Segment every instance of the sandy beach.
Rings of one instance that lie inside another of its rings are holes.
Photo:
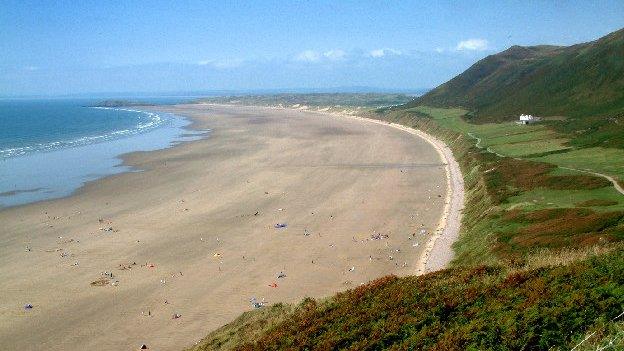
[[[2,210],[0,216],[0,349],[33,350],[128,350],[146,344],[153,350],[180,350],[252,307],[249,299],[268,302],[295,302],[307,296],[324,297],[387,274],[410,275],[442,267],[451,257],[449,248],[457,233],[463,196],[460,170],[443,143],[395,125],[314,112],[267,108],[205,105],[176,105],[157,109],[190,117],[195,128],[213,130],[207,138],[159,151],[124,155],[125,163],[143,171],[112,176],[90,183],[70,197]]]

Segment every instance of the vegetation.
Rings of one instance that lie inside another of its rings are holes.
[[[411,106],[426,105],[439,107],[460,106],[470,109],[476,121],[500,121],[514,119],[521,113],[529,113],[541,116],[564,116],[571,117],[608,116],[621,113],[624,108],[624,28],[592,42],[565,47],[545,46],[526,47],[514,46],[500,53],[489,56],[475,64],[463,73],[411,103]]]
[[[612,322],[602,325],[598,325],[590,330],[584,338],[580,340],[576,349],[574,350],[581,351],[614,350],[624,350],[624,322]]]
[[[231,349],[320,349],[557,350],[624,349],[624,198],[607,179],[591,174],[595,172],[610,175],[624,184],[624,120],[624,29],[596,41],[569,47],[515,47],[474,64],[469,70],[418,99],[405,105],[355,102],[352,106],[358,114],[402,124],[434,135],[450,146],[463,171],[466,193],[460,237],[454,246],[455,256],[450,269],[418,277],[386,277],[323,300],[306,299],[297,306],[280,305],[250,312],[216,331],[196,346],[196,350]],[[324,97],[315,100],[274,95],[261,100],[263,104],[299,107],[302,103],[319,109],[332,108],[341,103]],[[508,121],[522,112],[552,117],[539,124],[521,126]],[[255,104],[259,97],[254,97],[244,103]]]
[[[141,106],[150,106],[154,104],[144,102],[127,100],[104,100],[93,105],[90,107],[120,107]]]
[[[608,206],[617,205],[618,203],[617,201],[602,199],[590,199],[592,200],[588,200],[576,203],[575,205],[581,207],[589,207],[604,206]]]
[[[342,349],[361,350],[402,349],[467,350],[504,350],[569,348],[583,338],[588,328],[603,326],[618,327],[611,321],[621,313],[624,305],[624,250],[618,249],[607,255],[596,256],[565,266],[505,272],[499,267],[477,267],[469,269],[453,269],[418,277],[397,278],[393,276],[385,277],[325,300],[306,299],[284,318],[264,331],[246,339],[234,348],[238,350],[266,350],[289,349],[328,350]],[[210,344],[202,342],[193,350],[211,350]],[[205,341],[212,340],[212,333]]]
[[[580,118],[571,118],[562,123],[548,123],[552,128],[558,132],[573,136],[569,144],[578,148],[597,147],[624,149],[624,138],[621,137],[624,135],[624,113],[610,114],[606,117],[600,115],[596,116],[591,115]]]
[[[274,314],[270,308],[253,311],[212,333],[193,349],[198,350],[231,349],[457,349],[566,349],[580,343],[591,345],[617,341],[620,320],[611,320],[624,310],[621,278],[615,278],[623,267],[624,248],[621,243],[624,221],[622,196],[602,178],[560,168],[548,163],[497,155],[476,142],[493,146],[506,144],[501,135],[509,136],[509,142],[537,140],[537,135],[553,133],[546,128],[532,125],[529,133],[510,133],[516,125],[478,125],[479,131],[460,117],[466,112],[460,109],[432,109],[438,113],[394,109],[380,109],[367,116],[399,123],[426,131],[444,140],[452,149],[462,168],[467,192],[461,236],[455,246],[456,257],[452,264],[452,269],[419,277],[387,277],[324,300],[306,299],[296,307],[280,305]],[[541,206],[523,206],[527,196],[542,192],[551,200],[558,198],[553,193],[576,193],[576,197]],[[579,208],[575,202],[603,198],[611,195],[616,204],[608,205],[603,202],[590,202]],[[467,133],[480,132],[478,140]]]
[[[619,179],[621,184],[624,180],[624,169],[622,166],[622,160],[624,160],[624,150],[620,149],[592,147],[593,148],[574,149],[564,153],[555,153],[535,158],[536,161],[546,162],[554,164],[558,166],[581,169],[585,169],[609,175]]]
[[[262,106],[279,106],[299,108],[302,107],[309,107],[338,108],[343,107],[364,109],[365,108],[375,108],[399,105],[412,101],[414,97],[403,94],[379,93],[310,93],[308,94],[286,94],[264,95],[250,95],[202,98],[195,102],[214,103],[221,103]]]
[[[579,148],[567,145],[569,141],[566,134],[561,134],[542,124],[522,126],[510,122],[478,124],[468,123],[464,117],[468,111],[458,108],[448,109],[420,106],[409,108],[403,111],[398,110],[390,112],[382,110],[386,115],[405,115],[400,122],[415,125],[417,120],[432,119],[440,126],[474,140],[475,146],[499,157],[492,158],[491,166],[504,173],[498,179],[506,184],[531,182],[538,186],[524,187],[515,193],[522,194],[524,199],[531,198],[540,202],[542,207],[548,203],[552,207],[573,207],[574,203],[566,199],[581,198],[576,202],[590,199],[593,193],[586,190],[595,189],[595,197],[604,198],[622,203],[624,198],[603,179],[580,171],[589,170],[613,176],[621,181],[624,177],[624,169],[621,165],[624,158],[624,150],[618,149],[597,147]],[[519,198],[514,203],[525,203],[523,205],[536,206]],[[570,190],[565,192],[545,191],[556,188]],[[511,189],[499,189],[513,196]],[[543,181],[551,182],[545,185]],[[609,189],[597,189],[607,187]]]
[[[269,330],[275,327],[281,323],[288,317],[292,316],[294,310],[293,306],[281,303],[277,303],[269,307],[243,313],[242,315],[232,322],[212,332],[195,347],[191,349],[196,351],[203,350],[219,351],[220,350],[230,350],[240,345],[256,340]]]

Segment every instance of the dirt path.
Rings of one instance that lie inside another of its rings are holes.
[[[559,166],[559,168],[576,171],[580,172],[587,173],[605,178],[606,179],[611,182],[616,190],[623,195],[624,195],[624,188],[622,188],[615,178],[612,177],[605,174],[600,173],[588,170],[579,169],[561,166]]]
[[[580,169],[562,166],[557,166],[560,168],[575,171],[586,173],[602,177],[606,179],[611,182],[616,190],[624,196],[624,188],[618,183],[616,179],[608,175],[584,169]],[[467,135],[472,138],[476,140],[475,146],[480,149],[485,149],[481,144],[482,139],[470,132],[468,132]],[[494,154],[499,157],[511,157],[499,153],[494,151],[489,147],[485,148],[486,151]],[[514,157],[514,159],[521,160],[524,158]]]

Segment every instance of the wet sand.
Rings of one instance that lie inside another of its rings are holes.
[[[310,112],[265,108],[182,105],[160,109],[191,117],[196,128],[213,130],[208,138],[160,151],[125,155],[125,163],[145,171],[115,175],[89,184],[70,197],[2,210],[0,214],[0,349],[36,350],[135,349],[144,343],[156,350],[179,350],[194,343],[208,332],[252,308],[248,300],[253,297],[271,303],[280,301],[295,302],[306,296],[323,297],[387,274],[407,275],[416,274],[423,251],[438,226],[447,198],[445,165],[432,145],[423,139],[387,125]],[[275,223],[286,223],[287,228],[275,229]],[[33,309],[24,309],[24,304],[33,304]],[[104,286],[90,285],[99,280]]]

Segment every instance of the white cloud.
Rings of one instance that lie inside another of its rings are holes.
[[[401,55],[401,51],[389,48],[382,48],[384,49],[379,49],[373,50],[368,53],[368,56],[375,58],[378,58],[386,56],[397,55]]]
[[[320,60],[321,56],[318,52],[311,50],[307,50],[300,53],[296,56],[296,60],[298,61],[311,62],[316,62]]]
[[[217,69],[222,69],[235,68],[240,66],[243,64],[243,60],[237,59],[229,59],[227,60],[204,60],[197,62],[198,65],[205,66],[210,66]]]
[[[435,50],[437,53],[442,53],[446,50],[444,48],[440,47],[436,47]]]
[[[338,49],[332,49],[334,50],[329,50],[321,53],[317,51],[311,50],[306,50],[298,54],[295,58],[295,60],[305,62],[318,62],[322,60],[339,61],[345,59],[347,55],[345,51]]]
[[[469,39],[467,40],[461,41],[457,44],[456,49],[460,51],[464,50],[477,51],[482,51],[487,49],[488,47],[488,41],[484,39]]]
[[[345,58],[346,56],[346,52],[342,50],[338,49],[334,49],[336,50],[331,50],[327,51],[322,55],[330,60],[341,60]]]

